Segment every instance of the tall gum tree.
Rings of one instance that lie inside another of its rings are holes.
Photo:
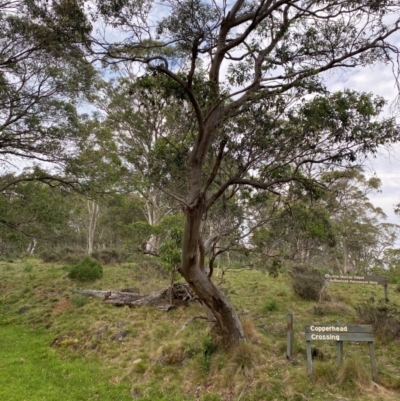
[[[127,77],[114,80],[107,85],[98,98],[96,104],[101,110],[104,115],[104,123],[112,133],[112,140],[122,164],[128,171],[129,177],[126,181],[125,190],[142,196],[145,201],[143,213],[149,225],[148,229],[149,233],[142,243],[143,251],[157,256],[160,243],[160,236],[156,234],[154,228],[159,225],[163,218],[180,210],[179,204],[163,192],[166,188],[165,183],[166,178],[170,173],[175,177],[174,188],[181,186],[183,175],[178,179],[177,175],[183,170],[179,165],[171,166],[171,162],[168,158],[173,150],[174,156],[178,157],[175,144],[181,143],[191,130],[193,126],[193,116],[185,100],[175,95],[178,88],[176,84],[171,86],[171,81],[168,77],[154,76],[147,74],[140,77]],[[175,174],[170,170],[175,169]]]
[[[36,167],[19,174],[3,174],[0,178],[0,194],[22,181],[39,180],[53,185],[55,176],[61,179],[62,171],[70,159],[75,156],[76,144],[80,137],[79,118],[76,107],[83,94],[89,94],[96,71],[85,57],[85,38],[92,27],[74,0],[62,0],[53,4],[28,0],[0,1],[0,161],[3,171],[14,171],[18,168],[40,164],[47,167],[52,166],[52,174]],[[44,11],[37,3],[47,6]]]
[[[306,182],[297,172],[304,163],[351,164],[359,155],[372,152],[380,145],[399,139],[392,122],[376,120],[381,104],[369,96],[350,93],[327,97],[321,96],[310,102],[302,104],[305,95],[315,95],[325,91],[323,80],[326,71],[369,65],[378,62],[391,63],[400,52],[391,39],[399,30],[399,0],[237,0],[232,2],[199,0],[167,0],[161,4],[155,1],[98,1],[87,11],[103,29],[92,32],[91,42],[92,60],[98,60],[111,66],[130,65],[140,72],[141,67],[166,76],[180,85],[186,94],[196,118],[197,128],[186,163],[186,192],[183,196],[170,194],[181,202],[186,218],[183,237],[181,273],[202,301],[214,314],[226,344],[232,346],[245,340],[241,324],[231,303],[204,272],[204,248],[200,230],[208,211],[230,188],[250,188],[279,194],[291,180]],[[205,77],[205,86],[200,90],[195,84],[195,77],[202,73]],[[236,160],[220,179],[219,173],[227,159]]]

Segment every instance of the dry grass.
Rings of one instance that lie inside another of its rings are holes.
[[[185,345],[181,340],[176,340],[174,341],[168,342],[164,344],[158,349],[156,353],[152,359],[156,362],[169,365],[182,365],[185,361],[190,356],[190,352],[187,352]]]
[[[241,321],[245,336],[247,340],[248,341],[252,343],[261,344],[263,337],[256,329],[253,319],[249,316],[242,316]]]

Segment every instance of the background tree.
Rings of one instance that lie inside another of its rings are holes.
[[[104,123],[112,134],[112,140],[122,164],[129,172],[129,178],[125,176],[124,190],[140,196],[145,200],[143,214],[149,225],[149,238],[143,238],[143,248],[146,253],[157,255],[160,243],[160,239],[151,228],[158,225],[164,217],[179,210],[179,204],[164,193],[177,190],[182,184],[182,175],[178,169],[182,168],[178,161],[180,157],[178,148],[193,127],[193,116],[188,111],[188,106],[179,92],[179,87],[168,79],[156,78],[150,75],[145,75],[141,77],[129,79],[123,78],[111,82],[105,89],[102,96],[98,96],[97,104],[105,115]]]
[[[71,231],[68,227],[68,222],[70,219],[70,209],[67,207],[72,194],[64,191],[58,186],[52,187],[35,180],[30,182],[24,181],[9,187],[0,193],[0,241],[1,245],[0,250],[0,255],[13,256],[26,252],[30,254],[35,251],[36,246],[47,246],[56,245],[58,241],[65,241],[71,235]],[[9,180],[15,180],[11,176]]]
[[[386,217],[381,209],[374,207],[368,199],[368,195],[379,188],[381,182],[375,176],[367,180],[358,167],[343,171],[327,171],[323,169],[312,174],[318,174],[321,187],[310,186],[306,189],[293,182],[287,197],[283,199],[277,214],[270,224],[264,226],[256,232],[253,241],[259,253],[263,255],[267,252],[277,255],[282,259],[294,264],[300,263],[320,267],[327,271],[345,274],[351,271],[355,274],[364,274],[374,267],[382,265],[385,250],[394,246],[397,237],[398,226],[380,221]]]
[[[1,2],[0,7],[0,155],[2,162],[19,164],[23,160],[37,160],[55,163],[62,161],[74,151],[73,144],[79,134],[77,128],[77,115],[75,106],[82,94],[90,90],[95,72],[83,56],[84,38],[90,31],[91,27],[75,1],[57,1],[44,14],[33,1]]]

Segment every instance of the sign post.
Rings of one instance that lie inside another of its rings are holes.
[[[305,328],[306,341],[307,359],[307,366],[308,374],[311,378],[313,368],[312,366],[311,341],[336,341],[337,345],[337,360],[339,364],[342,362],[343,356],[343,341],[358,342],[367,342],[369,346],[370,360],[371,358],[372,377],[374,382],[378,383],[378,376],[376,363],[372,330],[372,326],[368,325],[343,325],[337,324],[335,325],[306,325]]]
[[[359,276],[337,275],[330,275],[325,275],[327,282],[332,283],[338,283],[359,284],[382,285],[384,288],[384,297],[386,301],[389,301],[388,296],[388,281],[386,277],[380,276],[373,276],[369,275],[363,276]]]
[[[289,313],[287,316],[287,340],[286,357],[289,361],[290,360],[292,359],[293,347],[294,334],[293,329],[293,313]]]

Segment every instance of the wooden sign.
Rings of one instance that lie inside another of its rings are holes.
[[[370,275],[362,276],[337,275],[332,275],[326,274],[325,277],[326,281],[332,283],[338,283],[359,284],[382,285],[384,288],[384,295],[386,300],[388,300],[388,281],[386,277],[380,276],[374,276]]]
[[[309,376],[312,376],[312,366],[311,341],[335,341],[337,345],[337,360],[339,364],[342,362],[343,356],[343,341],[360,342],[367,342],[369,346],[373,381],[378,382],[377,366],[375,356],[373,339],[372,328],[370,325],[340,325],[342,324],[324,325],[317,324],[315,325],[306,325],[305,329],[307,352],[307,356],[308,372]]]
[[[332,282],[340,283],[361,284],[386,285],[388,284],[387,278],[382,276],[373,276],[369,275],[363,276],[336,275],[330,275],[326,274],[325,277],[327,281]]]

